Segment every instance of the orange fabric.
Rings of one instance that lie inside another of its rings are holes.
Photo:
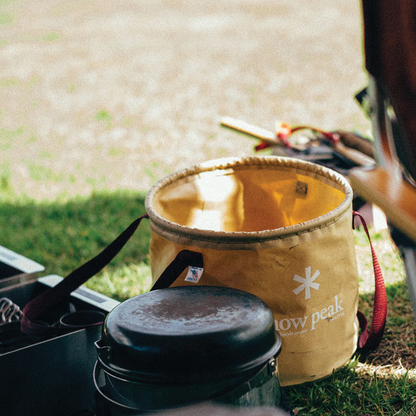
[[[219,161],[175,174],[162,181],[151,190],[146,201],[152,232],[150,251],[153,279],[157,278],[180,251],[185,249],[202,253],[204,265],[202,276],[197,283],[185,281],[186,270],[174,285],[211,285],[232,287],[251,292],[265,301],[274,313],[276,326],[283,340],[281,353],[278,359],[279,377],[283,385],[293,385],[325,377],[341,366],[351,357],[357,346],[358,326],[356,318],[358,299],[358,277],[352,226],[352,191],[347,181],[335,172],[309,163],[287,158],[261,157],[238,160]]]

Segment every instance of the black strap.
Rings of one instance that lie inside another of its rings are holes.
[[[161,289],[170,287],[177,279],[186,268],[186,267],[191,266],[203,268],[203,258],[202,253],[186,250],[182,250],[169,265],[154,284],[151,290]]]
[[[147,213],[137,219],[98,255],[72,272],[57,285],[43,293],[27,304],[23,311],[23,315],[21,321],[21,328],[22,332],[28,335],[39,335],[41,336],[65,333],[72,329],[62,327],[53,327],[43,322],[36,322],[43,314],[58,304],[66,300],[71,293],[97,273],[104,267],[117,255],[137,229],[143,218],[148,218]],[[188,266],[203,267],[203,261],[201,253],[185,250],[180,252],[155,283],[151,290],[166,288],[172,284]]]

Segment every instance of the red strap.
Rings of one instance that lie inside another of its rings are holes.
[[[267,143],[263,141],[261,143],[256,146],[255,147],[255,151],[260,151],[271,147],[273,146],[269,143]]]
[[[277,137],[283,141],[288,143],[289,136],[298,131],[303,130],[309,130],[313,132],[322,134],[327,139],[334,144],[340,140],[339,136],[335,133],[328,132],[323,130],[322,129],[307,125],[303,125],[290,127],[282,122],[282,131],[277,131]],[[290,144],[285,144],[289,147],[290,147]]]
[[[325,131],[321,129],[312,126],[306,125],[301,125],[292,127],[285,123],[280,123],[276,129],[276,138],[288,148],[292,147],[289,141],[289,137],[294,133],[301,130],[309,130],[316,133],[319,133],[332,143],[336,143],[340,141],[340,138],[338,134]],[[267,142],[262,141],[255,147],[255,151],[260,151],[268,148],[272,146],[271,144]]]
[[[375,281],[375,293],[374,298],[372,322],[371,321],[370,331],[368,331],[368,325],[367,320],[363,314],[358,311],[357,315],[362,333],[359,339],[359,348],[366,350],[371,350],[376,349],[379,345],[383,336],[387,317],[387,301],[386,290],[383,276],[376,254],[374,250],[366,223],[363,217],[358,212],[354,211],[353,214],[360,219],[369,240],[372,254],[373,266]]]

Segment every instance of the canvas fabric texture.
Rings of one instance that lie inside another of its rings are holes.
[[[158,182],[150,191],[146,199],[146,207],[152,231],[149,251],[154,282],[180,251],[189,250],[202,253],[204,266],[202,271],[185,271],[173,285],[211,285],[232,287],[250,292],[265,301],[274,314],[276,328],[282,337],[282,350],[278,360],[279,379],[283,386],[294,385],[317,380],[329,375],[348,361],[356,349],[359,329],[357,318],[358,296],[358,275],[352,225],[352,190],[345,178],[333,171],[318,165],[295,159],[270,156],[216,160],[171,175]]]

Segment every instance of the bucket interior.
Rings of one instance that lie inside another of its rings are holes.
[[[308,221],[328,213],[340,205],[346,196],[346,192],[340,184],[330,178],[309,171],[287,167],[260,168],[251,166],[240,167],[205,171],[179,178],[165,185],[154,195],[153,206],[156,213],[168,221],[187,227],[215,231],[238,232],[252,232],[282,228]]]

